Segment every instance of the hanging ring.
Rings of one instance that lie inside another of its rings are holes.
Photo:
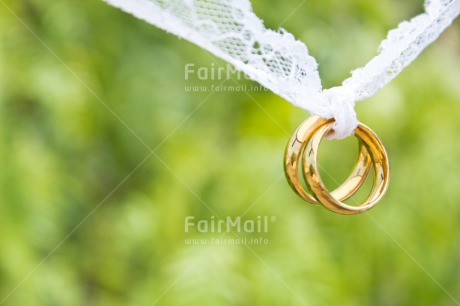
[[[317,159],[318,148],[322,139],[332,128],[332,123],[330,122],[318,128],[310,139],[306,139],[307,143],[305,149],[308,154],[303,154],[303,167],[305,180],[317,200],[323,205],[330,210],[337,213],[350,215],[364,212],[375,206],[383,196],[388,188],[390,171],[389,162],[386,150],[378,137],[372,130],[360,122],[355,130],[355,135],[363,144],[369,153],[373,163],[374,171],[374,180],[372,189],[370,194],[364,202],[357,206],[348,205],[336,198],[327,190],[322,181],[318,170]]]
[[[299,178],[299,172],[298,168],[300,159],[308,142],[315,134],[319,128],[328,125],[332,125],[335,119],[326,119],[316,116],[312,116],[303,122],[295,131],[286,148],[285,154],[284,167],[286,177],[289,184],[295,193],[308,202],[314,204],[319,204],[315,196],[306,191],[302,185]],[[331,193],[332,197],[341,201],[343,201],[354,195],[364,182],[370,170],[371,164],[371,159],[366,147],[360,141],[359,145],[360,151],[354,169],[345,182],[339,187]]]
[[[292,189],[301,197],[310,203],[321,204],[333,212],[350,215],[364,212],[375,206],[385,193],[388,187],[390,171],[388,157],[385,148],[376,134],[369,128],[360,122],[354,132],[359,141],[360,150],[356,164],[352,172],[345,182],[337,189],[331,193],[327,190],[322,181],[318,170],[317,157],[319,146],[323,137],[332,131],[334,120],[321,118],[314,116],[305,121],[297,128],[286,149],[285,156],[285,174]],[[348,205],[342,202],[353,195],[362,185],[369,172],[371,160],[374,168],[374,183],[370,194],[364,202],[357,206]],[[306,184],[311,194],[307,193],[300,182],[298,169],[300,158],[303,154],[302,170]]]

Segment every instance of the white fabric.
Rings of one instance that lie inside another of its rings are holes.
[[[460,0],[426,0],[424,13],[408,21],[403,22],[395,29],[390,31],[386,40],[381,43],[378,54],[367,65],[352,72],[352,76],[343,82],[342,86],[323,90],[317,68],[317,62],[309,53],[304,43],[296,40],[292,34],[282,29],[276,32],[265,28],[262,21],[253,13],[250,0],[104,0],[110,4],[120,8],[156,26],[190,41],[232,64],[251,78],[295,105],[303,108],[316,115],[327,118],[335,118],[334,134],[330,137],[340,139],[352,135],[358,123],[354,109],[355,102],[369,98],[389,82],[417,57],[420,52],[443,32],[460,13]]]

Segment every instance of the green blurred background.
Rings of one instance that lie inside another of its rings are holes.
[[[199,67],[226,64],[199,48],[98,1],[0,0],[0,305],[418,305],[459,305],[460,297],[460,25],[458,20],[399,77],[374,97],[357,105],[359,119],[373,128],[385,143],[393,170],[389,191],[381,203],[370,212],[356,216],[341,216],[303,202],[290,189],[283,177],[282,154],[291,133],[308,114],[269,92],[186,92],[185,85],[218,85],[217,81],[184,80],[184,65],[192,63]],[[390,28],[422,11],[422,1],[315,0],[254,0],[254,10],[272,29],[281,25],[309,46],[310,51],[318,60],[324,87],[336,86],[349,75],[349,71],[365,64],[376,52],[376,48]],[[251,245],[186,244],[184,239],[236,238],[231,234],[184,232],[184,217],[193,216],[196,220],[242,216],[245,220],[267,215],[272,219],[268,233],[242,235],[250,240],[262,236],[269,244]],[[347,176],[357,152],[355,140],[324,142],[320,159],[325,179],[330,187]],[[244,79],[241,84],[256,85]]]

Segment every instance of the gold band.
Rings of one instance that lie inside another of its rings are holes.
[[[355,131],[355,135],[359,140],[360,152],[354,168],[347,180],[336,190],[330,194],[321,180],[317,164],[317,154],[320,143],[324,135],[331,131],[334,121],[333,119],[323,119],[315,116],[306,120],[297,128],[286,149],[285,156],[285,171],[289,184],[296,193],[308,202],[316,204],[320,203],[330,210],[342,214],[356,214],[364,212],[376,205],[388,188],[390,171],[387,153],[381,142],[375,133],[366,126],[360,123]],[[352,206],[341,202],[354,194],[360,187],[369,173],[371,160],[374,167],[374,183],[370,195],[360,206]],[[298,168],[301,155],[303,155],[303,173],[308,188],[312,194],[307,193],[300,182]]]
[[[319,204],[316,198],[305,190],[302,185],[299,178],[299,171],[298,167],[301,155],[304,151],[306,145],[320,127],[333,123],[334,119],[326,119],[316,116],[312,116],[303,122],[296,130],[286,148],[284,164],[285,174],[289,184],[296,194],[305,200],[313,204]],[[371,165],[371,159],[365,146],[360,141],[359,146],[360,151],[354,168],[352,172],[343,184],[331,193],[334,198],[343,201],[352,196],[360,187],[364,182],[369,172]]]

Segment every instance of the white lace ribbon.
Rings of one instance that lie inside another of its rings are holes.
[[[343,82],[342,86],[323,90],[317,68],[317,62],[309,53],[305,44],[295,39],[293,35],[283,29],[276,31],[265,28],[262,21],[253,13],[250,0],[104,0],[110,4],[120,8],[145,21],[196,44],[230,63],[256,81],[293,104],[305,109],[312,114],[327,118],[334,117],[336,121],[332,138],[340,139],[352,135],[358,123],[354,107],[356,102],[370,97],[388,83],[416,58],[421,51],[438,37],[460,13],[460,0],[425,0],[425,12],[408,21],[403,22],[395,29],[390,31],[387,38],[381,43],[378,54],[367,65],[352,72],[352,76]]]

